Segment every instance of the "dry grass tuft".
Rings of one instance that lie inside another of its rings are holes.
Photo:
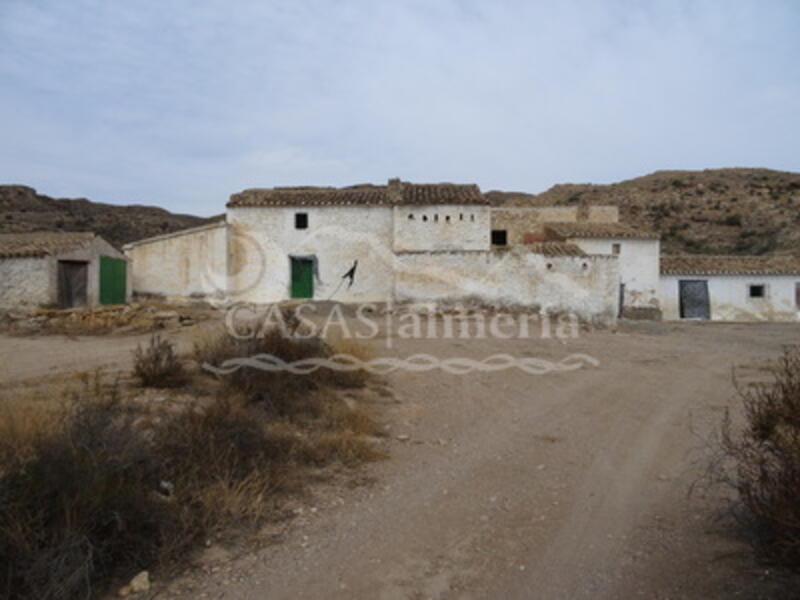
[[[133,374],[138,377],[144,387],[168,388],[181,386],[188,380],[182,364],[176,353],[174,345],[170,341],[163,339],[158,335],[152,335],[147,347],[138,346],[134,353],[134,369]]]
[[[719,473],[720,479],[736,488],[740,504],[734,512],[753,544],[759,557],[767,561],[800,570],[800,345],[786,348],[772,371],[772,381],[749,386],[737,385],[737,390],[744,407],[744,425],[738,429],[733,426],[730,415],[726,415],[722,430],[722,467]]]

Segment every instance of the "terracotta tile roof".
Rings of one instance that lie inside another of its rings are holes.
[[[436,184],[415,184],[394,179],[389,181],[388,186],[365,184],[340,188],[328,187],[282,187],[259,189],[249,189],[232,195],[227,207],[263,206],[330,206],[363,205],[385,205],[488,204],[477,185],[444,183]]]
[[[18,233],[0,234],[0,258],[41,257],[75,249],[85,245],[94,239],[95,234],[90,232],[35,232],[31,233]]]
[[[525,248],[534,253],[546,256],[572,256],[580,257],[588,255],[582,249],[575,244],[563,242],[551,242],[542,242],[526,245]]]
[[[643,239],[659,239],[660,235],[655,232],[638,229],[621,223],[566,222],[565,222],[563,223],[547,223],[544,228],[552,235],[560,239],[581,238],[620,238]]]
[[[790,256],[725,256],[703,255],[680,255],[676,256],[662,256],[660,260],[661,275],[800,275],[800,259]]]
[[[489,204],[489,200],[482,195],[478,186],[474,184],[455,184],[449,183],[427,184],[417,184],[402,182],[402,198],[397,200],[396,204],[411,205],[428,205],[451,204],[460,205]]]

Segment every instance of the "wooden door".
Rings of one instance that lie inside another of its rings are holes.
[[[88,274],[88,262],[80,261],[58,261],[57,266],[58,270],[57,274],[58,280],[58,300],[59,306],[63,308],[82,307],[88,304],[87,292]]]

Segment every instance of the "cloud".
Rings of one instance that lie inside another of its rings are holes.
[[[103,201],[154,203],[185,212],[218,213],[229,194],[245,187],[294,184],[343,184],[382,180],[395,175],[419,181],[477,181],[483,188],[540,191],[559,181],[613,181],[658,169],[745,165],[796,169],[800,76],[796,64],[800,13],[793,2],[571,1],[555,3],[455,1],[382,3],[362,1],[227,2],[203,1],[111,3],[100,0],[6,0],[0,7],[0,113],[0,180],[27,183],[51,195],[80,195]]]

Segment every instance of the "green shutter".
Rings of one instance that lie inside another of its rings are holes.
[[[100,256],[100,303],[105,305],[124,304],[126,297],[126,260]]]
[[[292,298],[313,298],[313,262],[308,259],[303,259],[291,258],[291,294]]]

